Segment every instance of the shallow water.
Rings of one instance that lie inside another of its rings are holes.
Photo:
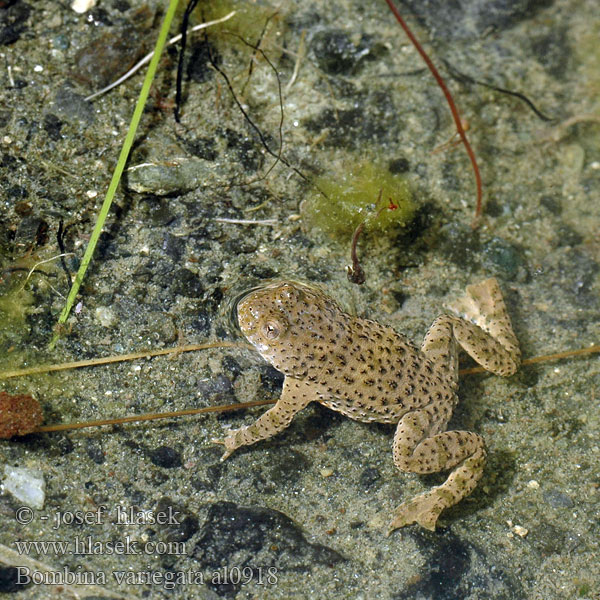
[[[454,127],[442,95],[382,3],[339,3],[335,12],[318,4],[293,3],[253,5],[231,29],[258,36],[269,19],[260,47],[279,71],[283,93],[283,155],[305,178],[271,156],[235,105],[222,78],[210,67],[201,37],[191,38],[181,126],[172,119],[176,53],[164,57],[129,165],[158,164],[140,194],[122,185],[66,334],[53,353],[46,350],[69,284],[58,258],[42,265],[25,281],[33,265],[62,253],[56,238],[60,220],[68,227],[64,239],[67,268],[75,272],[110,177],[141,83],[140,74],[92,103],[84,100],[101,82],[77,72],[83,56],[116,73],[139,54],[134,43],[121,61],[100,49],[127,34],[147,50],[158,30],[146,31],[128,2],[101,2],[91,15],[78,15],[56,2],[17,3],[0,11],[0,51],[5,65],[0,114],[3,180],[0,221],[2,280],[1,370],[239,336],[231,312],[239,293],[277,277],[319,284],[351,311],[393,326],[419,343],[431,322],[469,284],[493,275],[499,279],[525,357],[598,344],[600,311],[598,249],[600,158],[598,28],[596,2],[565,0],[518,12],[537,3],[514,3],[514,15],[495,28],[477,18],[477,7],[493,8],[496,2],[473,2],[465,15],[448,15],[434,2],[420,2],[420,25],[406,8],[406,15],[439,66],[444,60],[469,77],[525,94],[553,122],[544,122],[521,100],[479,85],[448,79],[480,163],[485,193],[484,217],[473,231],[475,185],[463,147],[437,148],[454,139]],[[308,406],[282,435],[218,462],[222,449],[209,443],[229,428],[252,422],[263,410],[23,438],[0,443],[0,463],[42,470],[47,486],[45,506],[28,525],[16,522],[17,499],[0,494],[1,544],[15,552],[15,541],[68,541],[69,547],[24,550],[22,562],[35,571],[88,573],[110,597],[193,598],[599,598],[598,593],[598,358],[591,356],[528,367],[506,380],[488,376],[464,377],[452,427],[479,431],[489,444],[486,475],[472,496],[444,514],[435,534],[411,527],[383,536],[394,507],[442,479],[397,473],[389,452],[394,428],[355,423],[321,407]],[[282,377],[256,356],[243,350],[215,350],[5,381],[5,392],[34,394],[42,403],[48,424],[278,397]],[[368,278],[361,288],[347,282],[350,235],[333,238],[307,223],[301,204],[313,191],[308,180],[317,175],[338,181],[366,161],[402,173],[419,208],[413,224],[395,231],[364,233],[357,248]],[[262,56],[229,34],[212,32],[209,43],[215,63],[229,76],[245,108],[272,151],[278,147],[280,114],[277,80]],[[179,514],[174,522],[118,524],[121,508]],[[173,171],[181,158],[194,158],[205,171],[203,183]],[[19,598],[52,598],[56,588],[41,582],[20,592]],[[128,541],[137,552],[125,555],[109,551],[108,542]],[[0,591],[14,591],[14,571],[2,571]],[[95,542],[94,554],[71,554],[77,541]],[[88,524],[65,524],[78,510],[91,514]],[[170,592],[168,579],[191,571]],[[293,76],[303,35],[307,50]],[[257,221],[255,225],[218,222],[219,218]],[[98,596],[99,589],[84,588],[80,597]],[[123,568],[139,577],[127,584]],[[0,559],[20,565],[3,550]]]

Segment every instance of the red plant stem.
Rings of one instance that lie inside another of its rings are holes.
[[[482,186],[481,177],[475,155],[469,143],[461,121],[459,113],[451,94],[439,72],[398,11],[392,0],[385,0],[391,11],[411,42],[423,59],[445,96],[454,120],[457,130],[471,162],[475,178],[477,191],[477,201],[475,215],[476,220],[480,217],[482,208]]]

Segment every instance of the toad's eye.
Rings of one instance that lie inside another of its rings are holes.
[[[274,320],[270,320],[265,322],[262,326],[262,332],[265,337],[270,340],[274,340],[278,338],[282,332],[282,328],[280,323]]]

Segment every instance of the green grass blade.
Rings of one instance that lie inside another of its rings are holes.
[[[170,0],[169,7],[166,14],[155,46],[154,53],[146,74],[135,108],[123,146],[108,189],[87,247],[63,309],[58,320],[58,325],[48,348],[53,349],[59,336],[60,326],[66,322],[76,298],[88,266],[91,260],[121,178],[145,105],[170,28],[179,0]]]

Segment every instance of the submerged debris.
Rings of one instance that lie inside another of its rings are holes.
[[[5,392],[0,392],[0,439],[6,439],[16,436],[21,436],[31,432],[37,428],[43,421],[43,414],[39,402],[31,396],[27,395],[11,395]]]

